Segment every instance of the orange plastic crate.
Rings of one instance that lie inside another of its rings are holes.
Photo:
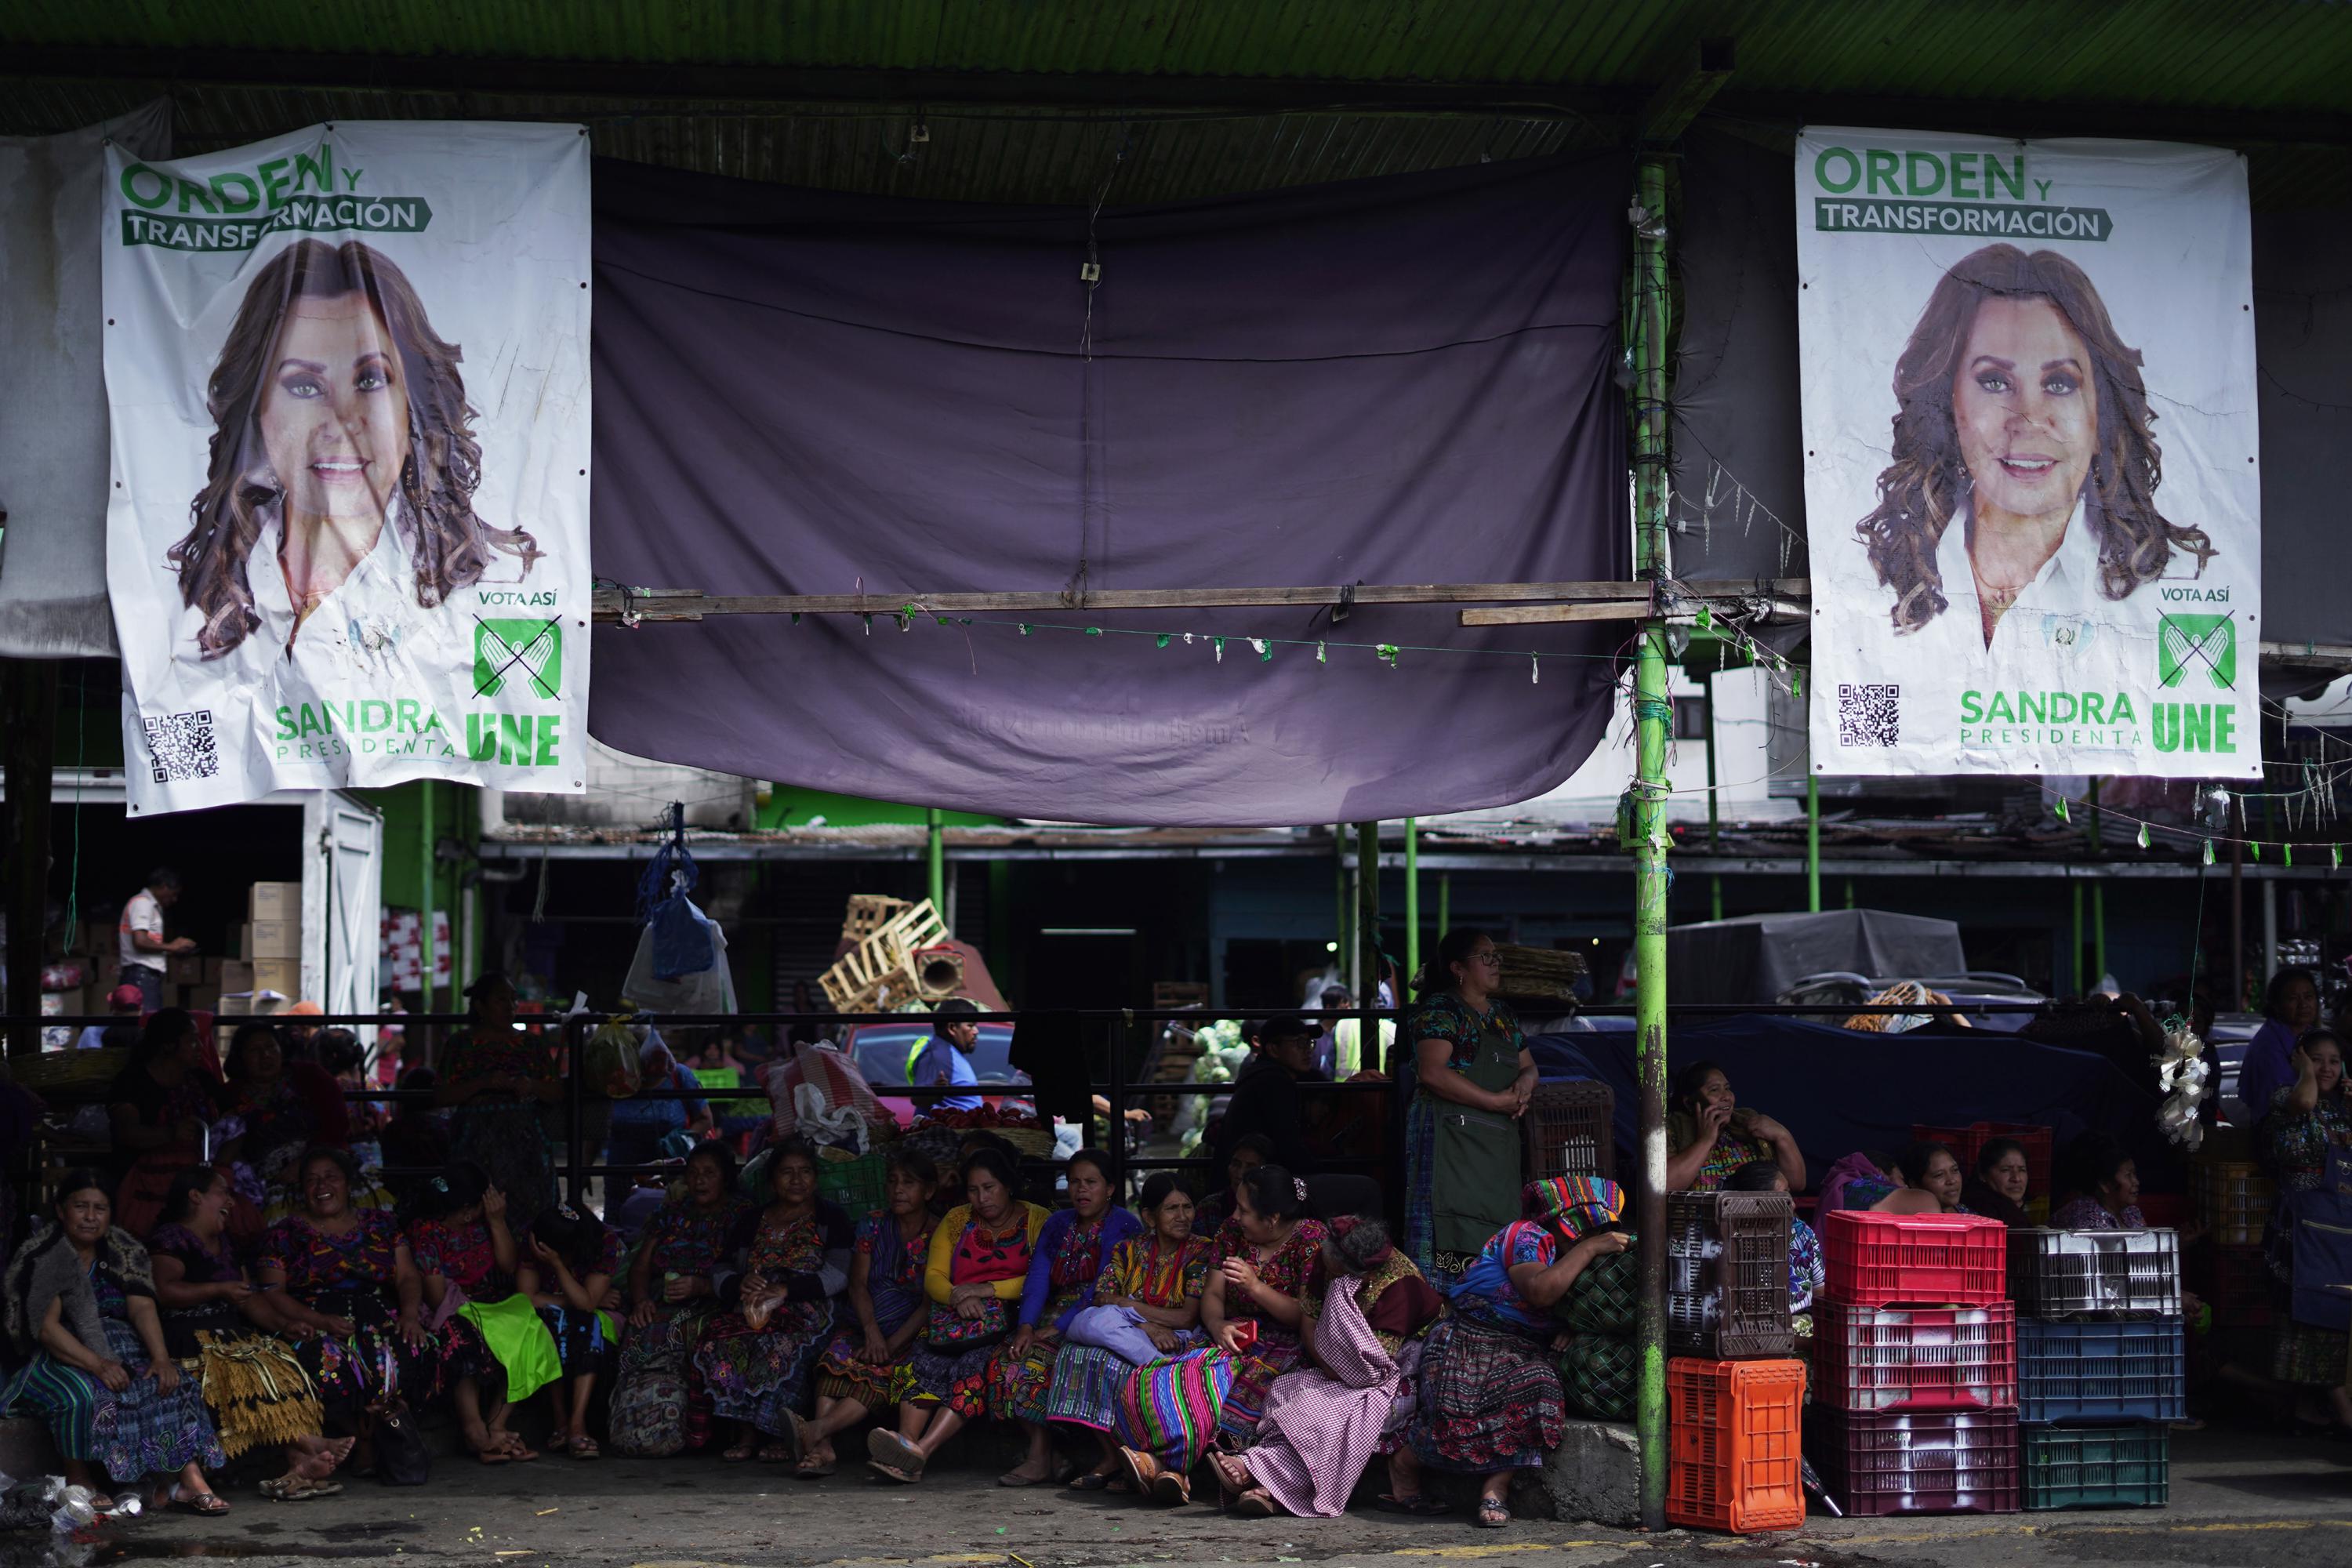
[[[1801,1416],[1806,1373],[1804,1363],[1791,1360],[1726,1362],[1675,1358],[1668,1363],[1669,1438],[1668,1521],[1675,1525],[1745,1533],[1798,1528],[1805,1519],[1805,1500],[1801,1480]]]

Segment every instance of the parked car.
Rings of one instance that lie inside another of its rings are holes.
[[[890,1110],[902,1127],[910,1125],[918,1112],[915,1101],[888,1092],[908,1088],[908,1056],[933,1032],[927,1018],[904,1023],[873,1023],[850,1026],[844,1047],[880,1102]],[[983,1088],[992,1085],[1018,1088],[1031,1085],[1029,1076],[1011,1067],[1009,1056],[1013,1032],[1011,1025],[982,1022],[971,1062]],[[984,1102],[993,1108],[1009,1108],[1034,1114],[1034,1101],[1031,1097],[982,1093]]]

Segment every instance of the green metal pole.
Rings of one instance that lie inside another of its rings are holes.
[[[2107,974],[2105,942],[2105,928],[2103,881],[2095,880],[2092,885],[2092,962],[2094,973],[2091,983],[2096,986]]]
[[[2068,978],[2068,995],[2079,998],[2084,994],[2082,963],[2084,931],[2084,901],[2083,882],[2077,879],[2072,885],[2072,939],[2066,968]]]
[[[1347,859],[1349,831],[1346,825],[1334,825],[1335,921],[1334,952],[1336,968],[1344,975],[1349,966],[1351,950],[1351,901]]]
[[[1380,878],[1379,822],[1368,821],[1356,825],[1359,866],[1357,925],[1360,983],[1358,991],[1360,1065],[1376,1070],[1391,1070],[1381,1048],[1381,1037],[1375,1015],[1381,979],[1380,954]]]
[[[1820,912],[1822,909],[1820,846],[1820,809],[1818,778],[1809,773],[1806,795],[1807,825],[1806,852],[1809,912]]]
[[[1719,853],[1719,805],[1717,791],[1717,759],[1713,705],[1713,681],[1716,671],[1709,671],[1706,679],[1705,712],[1706,719],[1705,751],[1706,768],[1708,823],[1707,841],[1710,856]],[[1718,873],[1709,876],[1709,920],[1723,920],[1722,879]]]
[[[1441,937],[1451,929],[1450,902],[1450,872],[1440,874],[1437,930]]]
[[[1854,879],[1849,878],[1844,879],[1843,889],[1844,896],[1844,906],[1848,910],[1857,908],[1856,887]]]
[[[1636,1192],[1642,1294],[1637,1331],[1643,1371],[1637,1405],[1642,1523],[1647,1531],[1664,1527],[1668,1471],[1665,1349],[1666,1026],[1666,936],[1668,893],[1665,760],[1671,722],[1665,623],[1655,616],[1642,622],[1636,648],[1634,701],[1637,773],[1633,808],[1635,875],[1634,944],[1640,1140],[1643,1177]],[[1668,333],[1668,270],[1664,246],[1665,163],[1650,155],[1639,166],[1639,203],[1652,219],[1636,226],[1634,339],[1635,399],[1633,443],[1636,486],[1636,573],[1654,583],[1667,574],[1666,513],[1669,480],[1665,360]]]
[[[1421,940],[1417,834],[1417,818],[1408,817],[1405,821],[1405,849],[1404,863],[1405,980],[1419,973]],[[1400,995],[1398,1004],[1402,1005],[1404,998]]]
[[[420,949],[421,954],[420,1010],[428,1015],[436,1011],[435,973],[436,955],[434,929],[436,902],[434,883],[436,827],[434,786],[431,781],[420,781]]]
[[[1721,875],[1714,875],[1709,878],[1710,889],[1710,920],[1720,921],[1724,917],[1723,889]]]
[[[940,808],[929,808],[927,812],[928,895],[934,908],[944,921],[946,913],[946,890],[943,818]]]

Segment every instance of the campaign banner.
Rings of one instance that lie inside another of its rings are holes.
[[[157,163],[110,147],[101,234],[104,362],[111,437],[107,576],[122,660],[129,809],[151,814],[255,800],[278,790],[379,786],[427,777],[524,791],[582,791],[589,669],[590,150],[577,125],[337,121],[226,152]]]
[[[2189,145],[2080,140],[2043,142],[1817,126],[1801,134],[1797,153],[1799,324],[1813,610],[1811,765],[1826,774],[2137,774],[2172,777],[2259,777],[2260,494],[2248,192],[2242,154]]]

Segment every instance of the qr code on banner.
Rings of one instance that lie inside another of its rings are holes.
[[[195,710],[142,719],[152,760],[152,778],[157,784],[212,777],[220,771],[214,719],[209,710]]]
[[[1839,744],[1843,747],[1893,747],[1900,742],[1899,684],[1841,684],[1838,689]]]

